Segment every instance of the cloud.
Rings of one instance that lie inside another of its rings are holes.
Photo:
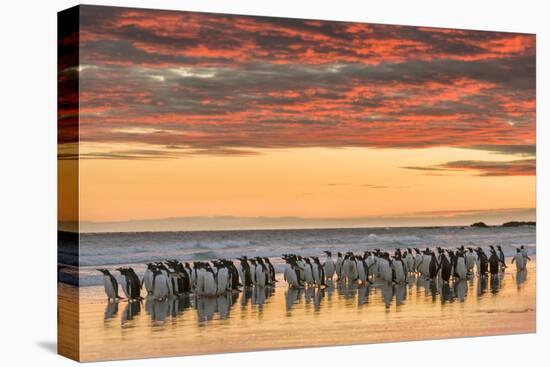
[[[170,159],[181,155],[164,152],[166,146],[181,146],[197,154],[247,155],[264,148],[335,147],[425,148],[447,146],[480,149],[498,153],[534,156],[535,132],[535,39],[534,35],[323,21],[81,6],[80,63],[87,66],[77,73],[80,82],[79,111],[72,100],[60,105],[61,115],[68,121],[62,141],[74,141],[74,137],[65,132],[80,120],[81,141],[88,143],[147,144],[146,151],[122,155],[134,158]],[[101,154],[95,151],[95,158],[117,158],[107,151]],[[74,70],[62,70],[61,75],[75,74]],[[129,133],[132,129],[148,133]]]
[[[536,159],[520,159],[522,160],[506,161],[485,161],[469,160],[453,161],[435,166],[415,166],[401,167],[401,168],[414,170],[427,171],[455,171],[470,172],[477,176],[532,176],[536,174]]]

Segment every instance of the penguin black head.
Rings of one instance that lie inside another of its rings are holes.
[[[109,273],[110,272],[106,269],[95,269],[98,271],[104,274],[104,275],[108,275]],[[519,253],[519,248],[518,251]]]
[[[337,252],[337,256],[340,257],[342,257],[342,253],[341,252]]]
[[[326,255],[330,257],[331,255],[331,251],[323,251]]]

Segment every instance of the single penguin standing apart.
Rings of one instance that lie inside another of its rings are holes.
[[[115,277],[106,269],[95,269],[103,274],[103,281],[105,292],[108,298],[108,302],[115,302],[121,298],[118,294],[118,283]]]

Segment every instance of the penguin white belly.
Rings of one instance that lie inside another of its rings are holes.
[[[162,299],[168,296],[169,291],[168,286],[168,281],[164,274],[158,274],[154,279],[153,295],[155,299]]]
[[[242,285],[246,284],[245,280],[244,271],[242,266],[239,266],[237,269],[240,281],[241,280]]]
[[[339,257],[336,262],[335,265],[335,271],[338,277],[341,277],[342,266],[343,264],[342,258]]]
[[[121,281],[120,283],[123,290],[124,294],[127,299],[130,299],[131,297],[130,289],[129,287],[129,283],[126,277],[124,276],[121,277]]]
[[[364,266],[362,262],[360,260],[357,264],[357,270],[358,278],[360,279],[361,283],[366,283],[366,274]]]
[[[256,285],[261,286],[259,287],[264,287],[266,283],[266,279],[265,274],[262,267],[261,266],[257,266],[256,269],[255,273],[256,273],[255,277],[256,281]]]
[[[285,266],[285,277],[289,286],[294,287],[298,285],[298,283],[296,273],[288,263],[286,268]]]
[[[412,255],[411,254],[407,254],[405,264],[406,264],[406,268],[405,270],[410,273],[414,271],[414,259]]]
[[[224,268],[219,270],[217,277],[217,294],[220,295],[224,293],[228,290],[229,281],[229,274],[227,269]]]
[[[459,257],[457,260],[456,271],[459,276],[460,279],[466,279],[467,272],[464,258],[463,257]]]
[[[422,257],[420,254],[416,254],[415,259],[415,263],[414,267],[416,272],[420,272],[420,268],[422,263],[423,258]]]
[[[380,259],[379,261],[380,273],[383,280],[387,282],[391,282],[392,280],[392,272],[389,263],[386,259]]]
[[[472,271],[475,265],[475,256],[472,254],[470,253],[466,255],[466,266],[468,271]]]
[[[153,289],[153,282],[152,284],[153,278],[153,273],[150,271],[152,270],[147,269],[144,274],[143,282],[147,292],[150,293],[152,293]]]
[[[348,273],[348,277],[349,277],[351,281],[355,281],[358,277],[358,273],[357,264],[355,261],[350,261],[349,269]]]
[[[205,271],[204,277],[203,294],[206,296],[212,296],[216,295],[216,284],[214,276],[214,274],[209,271]]]
[[[326,278],[328,279],[332,279],[334,275],[335,270],[335,266],[333,261],[331,260],[333,259],[327,259],[324,265],[324,269]]]
[[[198,270],[196,278],[196,287],[195,292],[199,295],[203,294],[204,292],[204,275],[205,271],[203,269],[199,269],[201,270]]]
[[[394,261],[393,263],[393,267],[395,272],[396,280],[396,282],[401,283],[403,283],[405,280],[405,274],[402,262],[398,261]]]
[[[524,270],[525,266],[525,258],[523,254],[522,253],[518,253],[520,254],[517,254],[515,259],[516,265],[517,270],[519,271]]]
[[[311,266],[310,266],[306,264],[306,266],[304,270],[305,281],[309,284],[313,284],[314,282],[313,274],[312,271]]]
[[[110,278],[111,277],[105,276],[103,276],[103,280],[105,292],[108,298],[111,299],[116,299],[116,290],[115,290]]]
[[[256,272],[257,266],[251,265],[250,267],[250,271],[252,284],[256,284],[257,280],[256,279]]]
[[[319,285],[321,284],[320,273],[318,265],[315,263],[313,263],[312,266],[313,279],[315,284]]]

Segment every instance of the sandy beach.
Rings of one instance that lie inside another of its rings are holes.
[[[530,261],[526,272],[517,273],[514,265],[498,277],[481,280],[477,277],[450,285],[430,284],[423,280],[414,278],[406,285],[383,286],[380,282],[368,287],[345,287],[338,283],[326,289],[289,290],[279,273],[277,288],[252,288],[227,297],[197,299],[193,295],[176,300],[160,302],[145,299],[142,304],[123,301],[109,305],[100,286],[82,287],[79,292],[80,302],[80,360],[85,361],[248,351],[272,349],[375,343],[490,335],[499,335],[535,332],[536,322],[536,261]],[[60,293],[67,295],[76,290],[72,287],[60,284]],[[64,297],[60,297],[60,312],[64,310]]]

